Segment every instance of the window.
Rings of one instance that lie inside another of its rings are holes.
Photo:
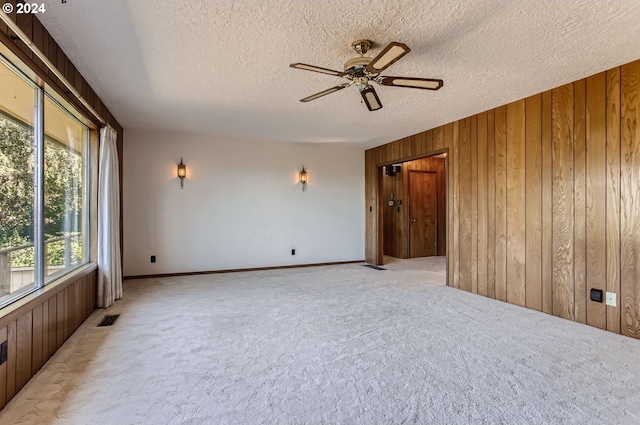
[[[85,190],[88,135],[88,128],[82,124],[50,98],[46,96],[44,104],[44,130],[45,135],[44,148],[44,219],[46,282],[81,264],[86,264],[88,251],[86,226],[86,195]]]
[[[89,129],[81,120],[77,112],[68,105],[63,106],[47,89],[44,84],[26,75],[0,53],[0,307],[5,305],[39,288],[79,266],[88,262],[89,245],[88,200]]]

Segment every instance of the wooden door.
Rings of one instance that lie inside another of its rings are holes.
[[[411,171],[409,173],[409,257],[411,258],[437,255],[437,172]]]

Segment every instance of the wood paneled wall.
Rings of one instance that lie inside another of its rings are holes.
[[[403,179],[404,165],[402,165],[402,171],[392,176],[383,173],[383,204],[382,212],[383,226],[384,232],[383,247],[384,255],[387,255],[399,258],[408,258],[408,246],[406,218],[407,200],[408,193],[405,192]],[[392,193],[394,200],[401,200],[402,204],[398,206],[389,206],[388,203],[391,198]]]
[[[366,151],[366,260],[379,264],[378,242],[377,169],[380,165],[397,162],[444,149],[448,151],[448,285],[640,339],[640,127],[640,60],[561,87]],[[617,307],[589,300],[590,288],[617,293]]]
[[[438,237],[437,255],[446,255],[446,162],[445,158],[427,157],[403,162],[401,172],[393,176],[383,175],[383,195],[381,209],[384,232],[383,247],[384,255],[393,256],[399,258],[409,258],[409,193],[408,189],[409,179],[409,171],[432,171],[437,173],[438,195],[438,225],[437,229]],[[390,193],[394,193],[394,198],[403,200],[401,206],[389,206]]]
[[[96,274],[94,266],[80,275],[46,291],[40,289],[36,298],[24,306],[0,318],[0,342],[8,341],[8,361],[0,366],[0,409],[14,396],[74,331],[91,313],[96,307]],[[31,14],[16,14],[14,7],[10,17],[57,68],[99,115],[118,132],[117,146],[119,158],[120,192],[122,197],[122,159],[124,135],[123,129],[66,55],[36,17]],[[99,122],[62,84],[58,79],[3,22],[0,22],[0,42],[8,47],[66,100],[73,105],[98,127]],[[17,0],[6,0],[15,6]],[[122,210],[120,220],[122,224]]]
[[[0,366],[0,409],[4,407],[14,396],[57,350],[95,309],[97,293],[96,268],[92,267],[74,278],[48,291],[40,290],[40,295],[30,302],[0,319],[0,343],[8,341],[8,360]]]

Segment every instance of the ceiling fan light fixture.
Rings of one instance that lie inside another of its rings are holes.
[[[381,76],[380,73],[411,51],[404,43],[391,42],[374,58],[364,56],[373,44],[368,40],[359,40],[351,44],[353,48],[360,56],[349,60],[344,64],[343,72],[301,63],[290,64],[291,67],[303,70],[312,71],[346,78],[349,82],[334,87],[304,98],[299,101],[304,102],[309,102],[353,85],[360,91],[363,100],[370,112],[381,109],[382,105],[374,88],[370,85],[372,81],[380,85],[432,90],[437,90],[443,86],[443,80],[407,77],[391,77]]]
[[[381,103],[374,88],[368,85],[366,88],[360,90],[363,99],[369,111],[375,111],[381,109],[382,107]]]

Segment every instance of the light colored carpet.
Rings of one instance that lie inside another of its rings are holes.
[[[125,298],[107,312],[122,314],[113,328],[96,328],[105,311],[96,311],[0,414],[0,424],[407,424],[640,424],[640,342],[610,333],[444,286],[444,259],[426,260],[393,261],[387,271],[375,271],[358,264],[311,268],[126,281]]]

